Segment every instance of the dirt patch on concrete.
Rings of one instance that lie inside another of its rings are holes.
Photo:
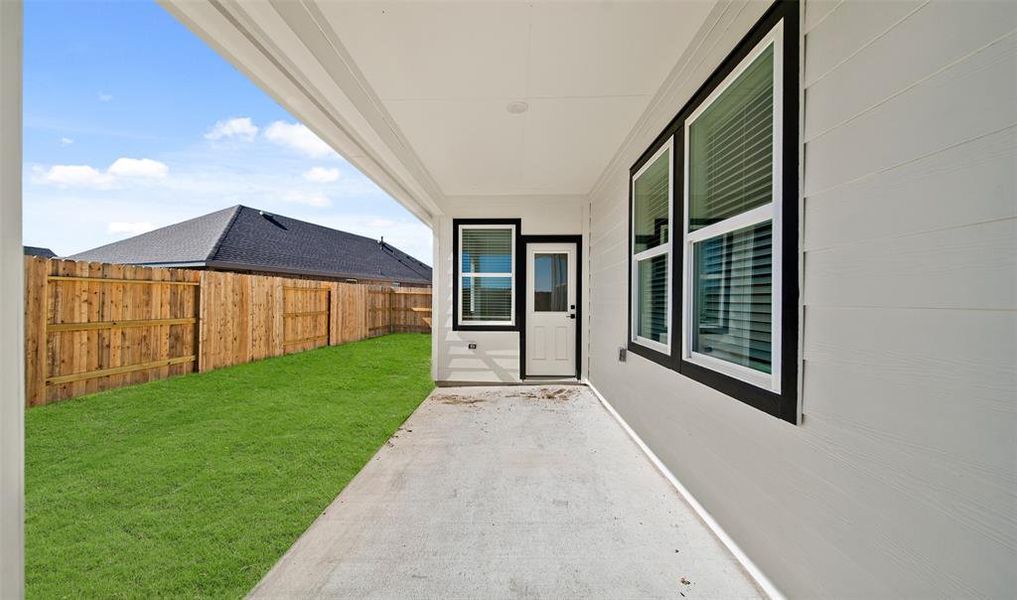
[[[440,403],[451,405],[472,405],[484,402],[486,401],[482,398],[471,396],[465,396],[453,394],[445,394],[441,395],[437,395],[433,398]]]
[[[540,400],[565,401],[570,401],[576,398],[579,393],[578,389],[574,387],[559,387],[555,388],[548,387],[528,390],[518,394],[519,397],[524,398]]]

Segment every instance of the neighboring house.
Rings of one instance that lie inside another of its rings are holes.
[[[57,256],[51,249],[43,247],[24,246],[24,255],[45,258],[54,258]]]
[[[431,286],[431,268],[389,243],[238,205],[73,255],[71,259],[101,262],[307,277],[364,283],[377,283],[419,286]]]

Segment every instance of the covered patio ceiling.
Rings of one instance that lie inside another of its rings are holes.
[[[524,195],[581,195],[591,190],[713,8],[713,0],[690,2],[339,2],[308,0],[302,2],[161,0],[167,8],[342,154],[425,222],[441,212],[448,198],[459,196]]]

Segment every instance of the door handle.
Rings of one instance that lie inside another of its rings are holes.
[[[574,320],[575,318],[576,320],[576,315],[573,313],[571,313],[567,315],[567,317]]]

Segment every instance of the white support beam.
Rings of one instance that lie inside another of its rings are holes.
[[[0,1],[0,291],[0,421],[0,599],[24,597],[24,371],[22,213],[22,64],[23,8],[21,0]]]

